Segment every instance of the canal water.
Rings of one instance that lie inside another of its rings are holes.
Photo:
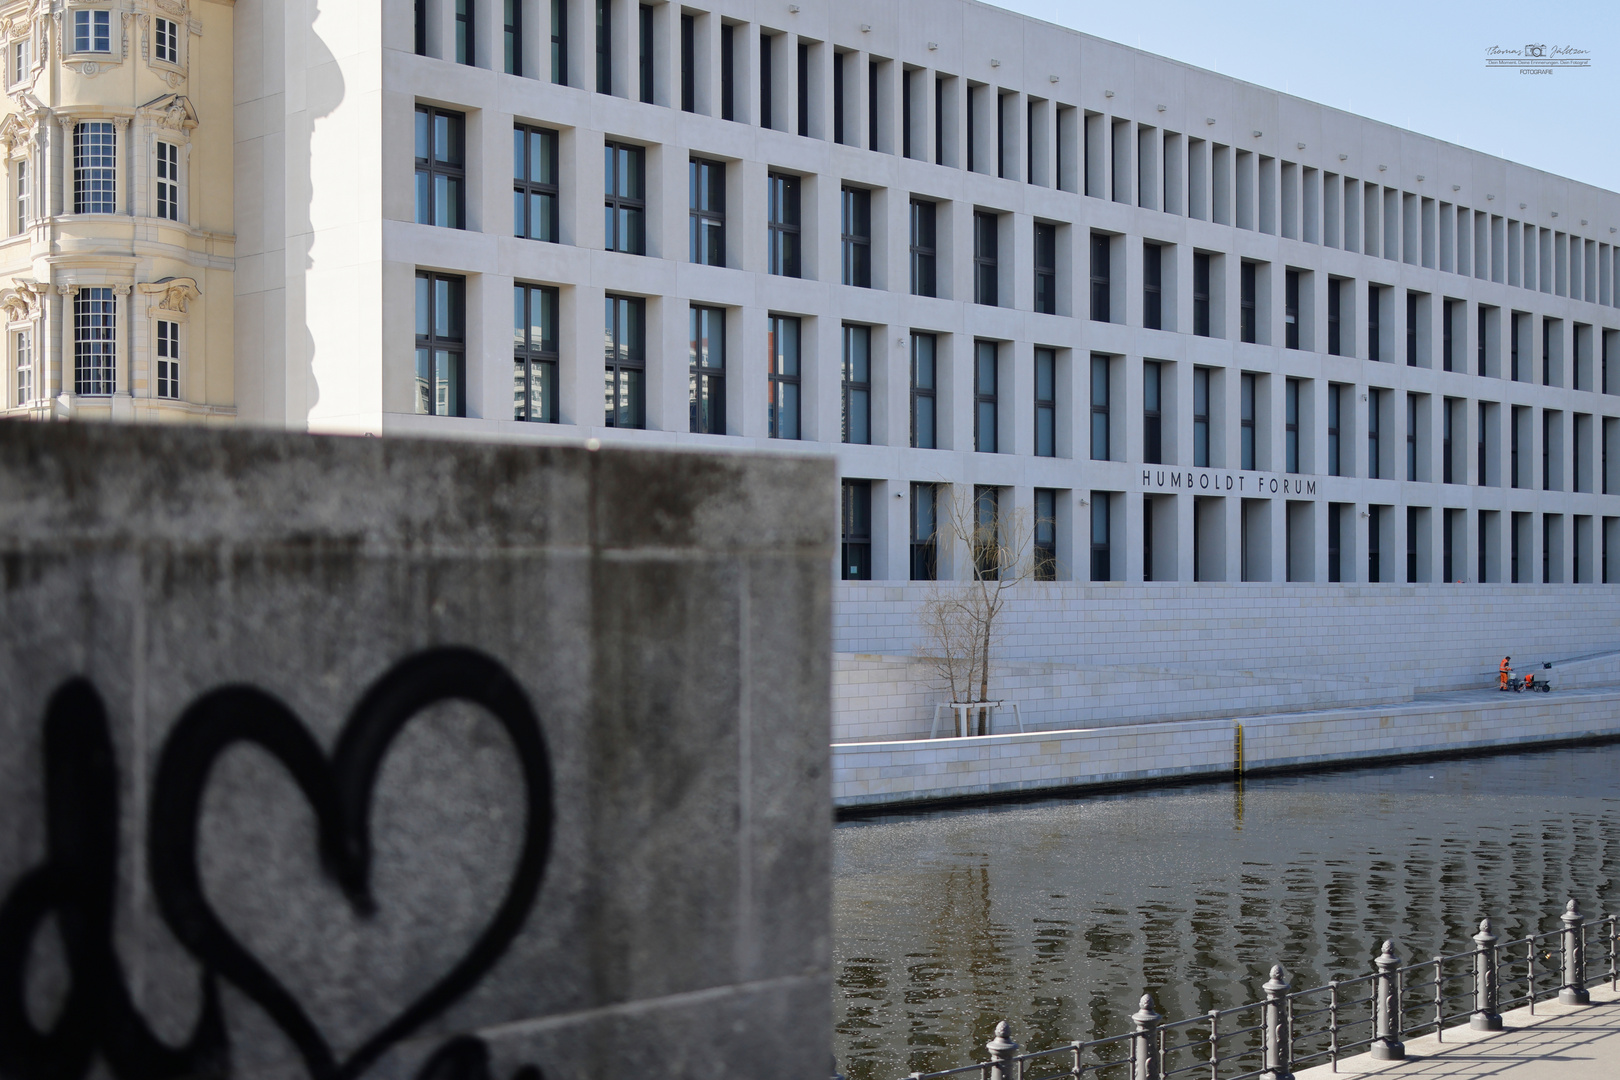
[[[1255,779],[1247,782],[929,812],[843,822],[834,832],[835,1017],[838,1068],[853,1080],[884,1080],[978,1061],[998,1019],[1009,1019],[1020,1044],[1032,1050],[1124,1032],[1141,993],[1151,990],[1165,1016],[1175,1019],[1258,1000],[1272,962],[1285,964],[1297,989],[1365,973],[1385,937],[1405,959],[1462,951],[1486,914],[1504,939],[1556,928],[1566,898],[1575,897],[1590,916],[1620,906],[1620,744],[1542,752]]]

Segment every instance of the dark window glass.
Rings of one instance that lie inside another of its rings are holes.
[[[693,305],[689,311],[689,430],[695,433],[726,434],[725,393],[725,357],[726,351],[725,312],[723,308]]]
[[[1442,325],[1442,367],[1444,371],[1451,372],[1454,366],[1453,353],[1453,342],[1455,310],[1457,305],[1456,301],[1447,300],[1443,302]],[[1448,572],[1446,579],[1451,580]]]
[[[1057,225],[1035,222],[1034,229],[1034,308],[1038,313],[1057,314],[1057,276],[1056,255]]]
[[[964,166],[968,171],[975,171],[977,161],[976,156],[976,96],[981,88],[969,85],[966,90],[966,150]]]
[[[116,186],[117,164],[116,129],[111,121],[93,121],[74,124],[74,158],[73,197],[75,213],[116,213]]]
[[[841,575],[844,580],[871,580],[871,557],[872,536],[871,521],[871,485],[868,480],[847,480],[842,481],[841,544],[842,556]]]
[[[1377,362],[1381,360],[1381,286],[1369,285],[1367,292],[1368,312],[1367,316],[1368,338],[1368,359]]]
[[[1486,485],[1488,477],[1487,470],[1487,421],[1488,411],[1485,403],[1478,403],[1478,416],[1477,467],[1477,484]]]
[[[1328,581],[1336,583],[1342,581],[1341,556],[1342,521],[1344,510],[1344,504],[1329,504],[1328,521]]]
[[[1034,489],[1033,576],[1035,580],[1050,581],[1057,579],[1056,541],[1056,508],[1057,492],[1050,489]]]
[[[977,341],[975,345],[975,402],[974,425],[975,450],[979,452],[999,453],[998,434],[998,390],[999,386],[998,347],[995,342]]]
[[[931,483],[912,483],[911,488],[911,504],[910,579],[914,581],[932,581],[937,579],[937,486]]]
[[[937,340],[934,334],[913,333],[911,347],[911,445],[916,448],[937,448],[936,424],[937,392],[936,358]]]
[[[868,138],[867,149],[879,150],[879,100],[880,67],[877,61],[868,61]]]
[[[504,6],[503,38],[504,48],[504,69],[507,74],[523,75],[522,37],[522,17],[524,0],[503,0]]]
[[[179,337],[180,323],[159,319],[156,323],[157,382],[156,397],[177,400],[180,396],[179,357]],[[30,340],[28,334],[18,334],[17,338],[19,371],[26,371],[29,364],[27,353],[30,346]],[[18,402],[27,401],[31,394],[19,392]]]
[[[1418,539],[1419,507],[1407,507],[1406,533],[1407,583],[1415,583],[1418,579],[1418,554],[1417,549]]]
[[[414,47],[415,55],[427,56],[427,8],[428,0],[415,0],[414,7],[415,24]],[[76,43],[76,51],[82,51],[77,49],[77,40]]]
[[[112,287],[79,287],[73,294],[74,393],[81,395],[111,395],[117,391],[117,299]]]
[[[1407,413],[1406,438],[1406,480],[1411,481],[1417,481],[1416,429],[1417,423],[1417,399],[1415,395],[1406,394]]]
[[[559,241],[558,133],[548,130],[518,126],[514,128],[513,157],[514,189],[514,232],[516,236],[554,242]]]
[[[550,74],[551,82],[558,85],[566,85],[568,81],[567,68],[567,13],[569,0],[550,0],[551,5],[550,36]]]
[[[979,580],[995,580],[999,578],[1003,555],[999,516],[999,490],[991,486],[974,486],[975,517],[971,550],[975,578]]]
[[[1542,428],[1542,461],[1543,471],[1541,488],[1545,490],[1551,490],[1551,468],[1553,455],[1552,438],[1552,426],[1549,422],[1549,413],[1544,410]]]
[[[842,442],[854,444],[869,444],[871,440],[871,366],[870,362],[871,332],[868,326],[844,325],[843,330],[842,396]]]
[[[1406,360],[1407,366],[1418,366],[1418,294],[1407,290],[1406,295],[1406,326],[1405,330]]]
[[[1367,512],[1368,516],[1368,581],[1377,582],[1381,580],[1380,565],[1381,531],[1383,506],[1370,505]]]
[[[1327,343],[1329,355],[1342,355],[1341,340],[1341,281],[1330,279],[1328,286]]]
[[[712,266],[726,266],[726,167],[723,163],[694,158],[689,161],[689,257],[693,263]]]
[[[1162,246],[1152,243],[1144,243],[1143,252],[1144,259],[1143,280],[1143,326],[1149,329],[1162,329]]]
[[[645,255],[645,223],[646,205],[644,181],[644,150],[640,147],[611,143],[604,145],[605,191],[605,246],[607,250],[641,255]]]
[[[760,38],[760,127],[768,129],[774,127],[773,118],[773,36],[762,32]]]
[[[1143,580],[1148,582],[1155,581],[1153,551],[1154,553],[1153,521],[1154,517],[1153,506],[1153,495],[1143,495]]]
[[[1246,343],[1255,343],[1257,339],[1256,294],[1256,264],[1244,261],[1240,265],[1240,340]]]
[[[1091,537],[1091,568],[1090,580],[1095,581],[1112,581],[1111,552],[1111,500],[1109,492],[1092,491],[1090,501]]]
[[[472,65],[476,63],[475,43],[474,8],[475,0],[455,0],[454,29],[456,62],[465,65]]]
[[[1195,252],[1193,260],[1193,333],[1197,336],[1210,336],[1211,332],[1210,313],[1211,309],[1210,296],[1210,282],[1211,264],[1209,255]]]
[[[1487,309],[1482,305],[1477,308],[1476,331],[1477,338],[1476,351],[1476,373],[1482,376],[1487,374]]]
[[[1092,460],[1110,460],[1111,443],[1110,420],[1111,374],[1111,362],[1109,356],[1093,355],[1091,359],[1090,383],[1091,395],[1090,451]]]
[[[558,400],[558,292],[556,288],[518,283],[514,286],[513,329],[514,366],[514,420],[556,423],[559,419]]]
[[[681,47],[681,110],[688,112],[696,112],[696,65],[695,16],[684,14],[680,17]]]
[[[612,94],[611,0],[596,0],[596,89],[598,93]]]
[[[1111,241],[1109,236],[1099,233],[1092,233],[1090,239],[1090,318],[1094,321],[1111,322]]]
[[[911,291],[913,295],[936,297],[936,204],[929,201],[913,199],[910,203],[910,231]]]
[[[861,287],[871,287],[871,236],[870,191],[845,187],[841,193],[841,258],[842,278],[843,284]]]
[[[902,156],[909,158],[913,157],[912,120],[911,114],[912,106],[912,85],[914,72],[902,71],[901,77],[902,97]]]
[[[1285,348],[1300,349],[1300,324],[1299,319],[1300,297],[1300,272],[1295,270],[1287,270],[1285,278]]]
[[[1443,405],[1442,461],[1443,482],[1449,484],[1454,483],[1453,444],[1454,411],[1457,403],[1448,398]],[[1449,570],[1445,576],[1448,582],[1451,578]]]
[[[1034,351],[1035,370],[1034,375],[1034,434],[1035,452],[1036,456],[1055,457],[1056,409],[1056,351],[1049,348],[1037,347]]]
[[[654,63],[654,22],[652,5],[640,4],[638,11],[638,62],[639,100],[644,103],[652,103],[654,99],[655,70]]]
[[[735,65],[734,26],[724,25],[721,31],[721,111],[722,119],[729,121],[735,120]]]
[[[1542,345],[1541,349],[1543,385],[1551,385],[1552,379],[1551,333],[1553,321],[1544,317],[1541,322],[1542,328]]]
[[[640,429],[645,427],[645,301],[639,298],[608,295],[605,299],[605,426]]]
[[[110,11],[96,11],[78,10],[73,12],[74,18],[74,52],[110,52]]]
[[[1240,379],[1240,468],[1244,470],[1252,470],[1256,468],[1256,402],[1257,380],[1255,374],[1243,373]]]
[[[416,273],[416,380],[415,413],[445,416],[465,416],[465,287],[464,278],[421,272]]]
[[[845,144],[845,114],[846,106],[845,71],[846,53],[836,52],[833,58],[833,136],[835,143]]]
[[[936,76],[934,89],[935,105],[934,115],[935,119],[934,131],[935,163],[939,165],[944,165],[944,79]]]
[[[415,183],[416,219],[418,223],[464,229],[464,170],[464,114],[417,105],[415,112]]]
[[[1193,375],[1193,466],[1198,467],[1208,467],[1210,463],[1210,369],[1205,367],[1195,367]]]
[[[1343,387],[1336,384],[1329,386],[1327,402],[1327,438],[1328,474],[1334,476],[1342,475],[1341,468],[1341,415]]]
[[[1299,435],[1300,391],[1300,382],[1296,379],[1288,379],[1285,386],[1285,470],[1289,473],[1300,473]]]
[[[157,141],[155,145],[156,217],[178,222],[180,204],[179,183],[179,147],[173,143]],[[19,159],[14,162],[20,204],[25,205],[27,185],[26,159]],[[26,219],[26,211],[20,208],[18,217]]]
[[[769,319],[768,343],[769,367],[768,435],[773,438],[800,439],[800,320],[796,317],[773,315]]]
[[[1158,361],[1145,361],[1143,365],[1143,461],[1151,464],[1162,463],[1162,364]]]
[[[801,41],[797,48],[797,63],[796,67],[797,83],[797,132],[800,136],[808,137],[810,133],[809,126],[809,46]]]
[[[794,277],[800,277],[800,178],[772,173],[768,178],[768,271],[772,274]]]
[[[975,303],[993,306],[998,306],[998,252],[999,214],[983,211],[976,211],[974,217]]]
[[[1510,379],[1517,382],[1521,379],[1520,356],[1520,343],[1522,315],[1516,312],[1510,315]]]
[[[1379,453],[1380,445],[1381,402],[1382,391],[1376,388],[1370,388],[1367,395],[1368,407],[1368,443],[1367,476],[1374,479],[1381,478],[1381,465]]]

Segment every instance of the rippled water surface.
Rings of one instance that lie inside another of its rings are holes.
[[[1367,972],[1378,944],[1388,936],[1406,958],[1465,950],[1482,914],[1496,918],[1500,935],[1554,929],[1565,899],[1574,896],[1589,914],[1612,911],[1620,901],[1620,745],[1252,780],[1239,789],[1230,784],[847,821],[834,831],[835,1017],[839,1068],[854,1080],[882,1080],[971,1063],[1001,1017],[1012,1020],[1018,1040],[1031,1049],[1123,1032],[1140,993],[1152,990],[1166,1016],[1179,1017],[1256,1000],[1272,962],[1284,963],[1296,988]]]

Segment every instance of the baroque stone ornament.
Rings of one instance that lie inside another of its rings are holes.
[[[200,291],[194,278],[186,278],[167,278],[157,282],[141,283],[137,286],[139,291],[156,298],[156,307],[160,310],[186,314],[189,302],[200,297]]]
[[[167,94],[141,105],[139,111],[161,126],[173,130],[192,130],[198,125],[197,113],[188,96],[180,94]],[[179,76],[175,75],[173,82],[178,82]]]
[[[9,321],[25,321],[39,317],[43,312],[43,301],[48,286],[36,282],[14,277],[11,288],[0,292],[0,306],[6,313]]]

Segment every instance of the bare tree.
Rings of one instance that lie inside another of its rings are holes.
[[[937,518],[936,549],[942,540],[969,557],[968,580],[935,581],[925,598],[920,613],[927,657],[940,683],[955,703],[988,701],[992,653],[1000,634],[1000,618],[1010,589],[1037,574],[1037,557],[1032,545],[1033,531],[1027,511],[1002,508],[996,488],[954,485]],[[988,709],[976,710],[978,732],[987,733],[989,723]]]

